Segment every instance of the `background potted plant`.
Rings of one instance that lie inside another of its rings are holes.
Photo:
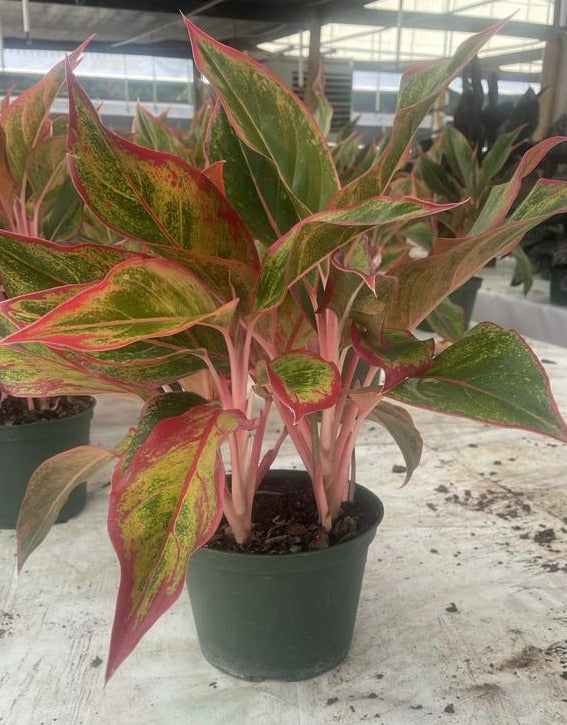
[[[208,559],[235,555],[202,548],[215,534],[223,512],[238,550],[254,538],[253,508],[259,488],[284,438],[290,436],[305,466],[305,485],[312,488],[319,535],[331,538],[346,503],[370,504],[361,535],[328,549],[271,556],[236,554],[261,576],[252,587],[242,575],[228,594],[213,591],[214,603],[194,605],[198,627],[201,610],[215,606],[215,628],[231,635],[221,654],[200,634],[203,651],[216,665],[242,676],[294,678],[313,675],[336,664],[347,652],[359,592],[348,603],[340,574],[330,571],[330,583],[309,590],[304,578],[286,588],[312,612],[274,617],[274,606],[289,607],[277,585],[305,560],[320,560],[331,549],[359,555],[351,583],[360,586],[366,550],[382,512],[377,499],[355,487],[354,451],[358,434],[368,417],[385,427],[399,444],[410,476],[420,460],[422,440],[402,402],[496,424],[525,428],[565,441],[567,433],[539,362],[519,335],[486,323],[478,326],[440,353],[432,340],[417,340],[410,331],[451,292],[492,258],[517,245],[525,232],[550,215],[567,209],[566,187],[542,180],[503,225],[527,168],[545,153],[545,145],[530,150],[510,181],[494,189],[465,238],[436,239],[429,258],[388,254],[388,240],[419,219],[445,211],[449,206],[419,199],[384,195],[423,116],[444,88],[500,25],[465,41],[454,57],[411,70],[403,78],[394,127],[375,164],[341,188],[328,145],[309,112],[279,80],[244,55],[213,40],[187,20],[195,61],[220,100],[208,129],[208,165],[201,173],[177,156],[137,146],[105,129],[69,68],[70,126],[68,145],[71,176],[87,207],[130,242],[111,247],[89,243],[67,247],[3,232],[15,253],[1,262],[2,279],[27,277],[36,289],[0,304],[0,313],[15,329],[0,345],[21,355],[19,377],[43,392],[53,384],[53,361],[65,368],[67,386],[90,377],[93,393],[108,389],[139,395],[146,402],[138,425],[115,450],[82,445],[41,465],[30,482],[18,524],[19,566],[50,529],[60,498],[91,471],[116,457],[109,507],[109,532],[122,568],[107,674],[111,675],[157,618],[176,600],[184,585],[188,557],[191,595],[214,576],[192,576]],[[273,449],[261,450],[268,414],[274,407],[285,425]],[[266,639],[287,637],[286,648],[257,653],[258,631]],[[370,366],[362,385],[352,379],[361,358]],[[276,589],[263,612],[254,603],[275,582]],[[231,477],[229,482],[219,454],[226,440]],[[49,356],[49,363],[25,362],[37,348]],[[346,624],[330,624],[329,607],[347,618]],[[44,272],[58,284],[47,283],[33,262],[41,255]],[[11,369],[5,365],[0,380],[9,392]],[[331,643],[324,657],[317,647]]]
[[[67,116],[60,116],[51,121],[49,114],[50,108],[65,79],[65,62],[62,61],[35,84],[15,99],[6,94],[0,113],[0,227],[24,235],[40,236],[61,242],[71,239],[77,234],[82,220],[82,202],[71,182],[66,163]],[[49,391],[50,397],[37,397],[24,384],[18,385],[14,380],[13,393],[27,397],[21,398],[9,395],[0,387],[0,468],[3,472],[0,482],[0,527],[14,528],[29,477],[41,462],[60,451],[88,442],[94,402],[90,397],[68,397],[63,392]],[[86,484],[82,483],[71,494],[59,516],[60,522],[78,513],[85,504]],[[30,291],[24,278],[17,283],[7,280],[0,287],[0,299]],[[0,352],[0,366],[13,364],[13,352],[5,349]],[[69,63],[76,66],[87,43],[83,43],[69,57]],[[0,319],[1,335],[8,335],[14,329],[6,319]],[[0,249],[1,255],[10,255],[11,251],[8,244]]]

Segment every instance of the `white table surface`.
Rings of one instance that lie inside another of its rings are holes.
[[[416,410],[415,417],[425,437],[423,464],[407,487],[400,489],[401,475],[391,471],[402,458],[386,433],[369,424],[360,441],[357,479],[381,495],[387,514],[370,549],[352,649],[346,661],[332,672],[303,683],[247,683],[216,671],[200,655],[186,593],[147,635],[105,688],[103,678],[119,570],[105,530],[107,494],[103,474],[94,482],[86,510],[76,519],[54,528],[39,550],[32,555],[19,579],[15,575],[15,538],[13,532],[0,530],[0,724],[5,725],[170,725],[318,725],[372,722],[387,725],[454,723],[461,725],[563,725],[567,720],[567,447],[528,433],[498,429]],[[105,396],[96,408],[93,442],[115,443],[135,416],[135,405]],[[540,344],[562,410],[567,413],[567,351]],[[537,543],[533,535],[551,528],[557,538],[550,544]],[[298,464],[289,446],[280,455],[280,468]]]
[[[523,286],[511,287],[509,282],[512,278],[515,262],[511,256],[497,261],[496,267],[483,269],[480,274],[483,278],[483,283],[478,292],[472,315],[474,320],[495,322],[506,328],[513,329],[530,338],[567,348],[567,307],[552,305],[549,301],[549,281],[534,276],[534,284],[525,296],[523,292]]]

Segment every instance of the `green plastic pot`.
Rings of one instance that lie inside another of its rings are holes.
[[[221,670],[238,677],[254,681],[269,679],[292,681],[308,679],[331,669],[340,663],[348,653],[352,638],[368,548],[383,517],[383,503],[371,492],[357,484],[355,498],[367,506],[373,522],[367,530],[353,539],[326,549],[300,553],[267,555],[238,553],[202,548],[192,555],[188,569],[187,583],[201,651],[208,661]],[[299,471],[272,472],[268,473],[268,481],[276,479],[282,474],[307,480],[306,474]]]
[[[15,528],[19,511],[26,489],[28,481],[34,471],[43,461],[59,452],[81,445],[89,443],[91,422],[95,403],[93,399],[90,407],[75,415],[64,418],[19,425],[0,426],[0,528]],[[86,499],[86,483],[82,483],[73,490],[58,517],[57,522],[61,523],[78,514],[84,507]]]

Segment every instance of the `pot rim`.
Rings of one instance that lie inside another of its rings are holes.
[[[202,552],[206,552],[209,566],[225,568],[229,562],[234,560],[256,562],[260,567],[270,562],[271,565],[288,567],[291,561],[300,563],[306,559],[314,560],[327,558],[332,559],[327,565],[332,567],[337,558],[346,558],[354,555],[360,547],[368,547],[374,538],[377,528],[384,518],[384,507],[382,502],[375,493],[366,487],[356,483],[355,488],[356,493],[360,493],[372,503],[376,513],[375,519],[369,527],[354,537],[326,548],[292,553],[274,553],[270,554],[247,552],[228,551],[220,549],[209,548],[205,545],[193,553],[189,559],[188,566],[191,567],[191,559]],[[271,469],[269,473],[280,473],[291,474],[296,478],[309,476],[305,470],[285,469]],[[322,560],[320,565],[325,566]]]
[[[93,396],[64,396],[67,397],[81,397],[89,400],[89,405],[83,410],[72,415],[59,418],[35,421],[27,423],[15,424],[0,424],[0,443],[9,442],[16,440],[21,440],[33,437],[47,429],[52,429],[53,426],[64,426],[75,422],[79,417],[92,418],[97,401]]]

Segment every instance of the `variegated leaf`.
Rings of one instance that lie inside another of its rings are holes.
[[[89,288],[90,284],[76,284],[57,287],[10,298],[0,302],[0,313],[14,324],[17,328],[21,328],[34,322],[60,304],[70,299],[80,292]]]
[[[164,120],[151,114],[140,102],[136,107],[136,113],[134,123],[133,141],[138,145],[158,151],[169,153],[178,156],[183,159],[188,163],[192,163],[192,155],[189,148],[182,140],[179,134],[174,131]]]
[[[293,351],[270,361],[267,365],[268,380],[274,396],[292,411],[296,422],[310,413],[330,407],[335,403],[341,387],[340,374],[336,365],[325,360],[316,354],[306,351]]]
[[[213,87],[221,102],[233,128],[246,145],[269,159],[277,170],[293,201],[298,200],[305,211],[298,210],[303,216],[325,209],[329,198],[339,189],[339,182],[328,146],[313,117],[299,100],[275,75],[246,55],[215,40],[196,27],[189,19],[185,18],[192,45],[194,62]]]
[[[18,186],[23,182],[28,155],[46,129],[45,125],[53,102],[57,95],[65,79],[65,64],[68,63],[74,67],[79,63],[81,55],[91,39],[87,39],[67,56],[67,59],[57,64],[37,82],[19,95],[16,99],[5,108],[0,115],[0,122],[6,137],[6,149],[9,167],[13,178]]]
[[[19,235],[5,231],[0,231],[0,276],[9,296],[16,296],[64,285],[98,281],[120,262],[141,257],[138,253],[103,245],[89,244],[61,245],[41,239]]]
[[[433,254],[426,258],[407,261],[392,269],[389,274],[397,279],[398,283],[389,306],[385,323],[387,327],[398,329],[412,329],[432,311],[440,302],[477,272],[490,260],[512,250],[529,230],[553,215],[567,211],[567,184],[548,180],[540,180],[513,215],[503,224],[498,224],[479,233],[455,240],[442,240],[444,245],[436,244]]]
[[[383,392],[399,384],[402,380],[419,375],[428,369],[432,363],[434,348],[434,339],[419,340],[410,333],[391,330],[383,330],[379,338],[367,330],[361,331],[353,324],[351,332],[354,347],[359,356],[371,365],[383,369],[385,376]]]
[[[317,333],[315,327],[315,320],[311,321],[301,305],[289,292],[280,307],[260,317],[256,322],[254,339],[263,341],[263,348],[270,350],[273,358],[295,349],[306,349],[313,352],[318,349]],[[259,356],[263,357],[265,353],[261,352]]]
[[[270,248],[264,260],[257,291],[257,307],[261,310],[266,310],[280,303],[284,296],[287,288],[342,246],[368,230],[385,225],[395,225],[433,214],[453,207],[453,205],[440,205],[411,198],[394,199],[387,197],[379,197],[368,200],[363,204],[345,209],[315,214],[299,223]]]
[[[10,344],[21,342],[41,342],[76,350],[108,350],[125,346],[136,341],[175,334],[199,323],[224,326],[229,324],[238,300],[219,306],[203,288],[197,278],[181,265],[161,259],[148,258],[125,262],[118,265],[99,283],[92,285],[57,307],[35,322],[9,336],[4,342]]]
[[[450,347],[437,356],[432,366],[422,375],[405,381],[389,391],[388,395],[402,402],[448,414],[460,416],[496,425],[526,429],[567,441],[567,427],[553,399],[546,373],[530,348],[516,332],[504,330],[490,323],[483,323],[472,329]]]
[[[145,443],[157,424],[167,418],[174,418],[207,403],[204,399],[193,393],[181,391],[172,393],[156,394],[146,402],[140,416],[138,424],[121,456],[119,467],[122,474],[126,471],[133,457],[140,447]]]
[[[201,172],[178,157],[138,146],[104,128],[86,94],[74,76],[69,71],[70,123],[69,144],[71,173],[76,187],[85,202],[101,219],[115,230],[132,238],[155,244],[179,246],[203,254],[239,260],[253,267],[258,267],[257,253],[251,236],[236,212],[214,184]]]
[[[31,553],[43,540],[55,522],[70,493],[80,484],[85,481],[118,455],[114,450],[94,445],[84,445],[57,454],[43,462],[33,473],[28,483],[18,516],[17,527],[18,570],[20,570]]]
[[[468,38],[459,46],[454,56],[411,68],[403,74],[401,82],[396,112],[392,128],[389,134],[387,143],[376,162],[369,170],[342,189],[332,202],[339,206],[347,206],[384,193],[395,172],[403,160],[414,135],[423,119],[435,101],[451,82],[472,59],[489,39],[499,31],[506,21],[501,21],[483,31]]]
[[[258,276],[258,271],[252,267],[235,259],[215,257],[176,247],[160,247],[155,249],[160,256],[183,265],[201,281],[205,289],[217,299],[219,303],[232,301],[235,297],[240,298],[240,313],[245,314],[250,310],[255,287]]]
[[[0,123],[0,218],[3,228],[13,228],[16,223],[14,216],[14,208],[13,208],[16,191],[16,185],[11,173],[8,162],[6,144],[6,134]]]
[[[159,386],[173,383],[204,368],[203,350],[189,350],[175,346],[165,341],[153,340],[134,343],[115,350],[84,353],[79,354],[67,351],[64,356],[71,361],[76,361],[84,369],[95,375],[129,386],[134,386],[138,389],[143,388],[153,391]],[[211,358],[216,361],[215,355],[211,354]],[[223,361],[216,363],[220,367]]]
[[[16,397],[45,397],[63,395],[79,395],[103,393],[125,393],[130,392],[147,396],[147,392],[140,389],[138,382],[134,380],[126,384],[101,374],[92,373],[79,364],[69,360],[61,353],[51,350],[44,345],[36,344],[17,345],[11,346],[0,343],[0,390]],[[0,314],[0,335],[4,336],[15,331],[15,327],[9,320]]]
[[[230,125],[223,110],[220,106],[216,110],[211,122],[208,150],[210,161],[225,160],[224,175],[226,194],[254,236],[264,246],[268,246],[302,218],[286,191],[285,187],[276,170],[268,159],[244,145]]]
[[[205,543],[215,531],[222,513],[223,495],[223,476],[215,475],[219,445],[229,433],[237,429],[241,422],[241,414],[209,406],[197,406],[184,413],[159,420],[132,457],[126,469],[118,465],[113,476],[109,515],[109,532],[121,565],[121,577],[107,669],[107,680],[157,619],[172,605],[183,589],[189,555]]]
[[[566,137],[556,136],[545,139],[528,150],[517,165],[511,179],[507,182],[493,187],[486,202],[477,217],[474,224],[469,231],[469,236],[481,233],[491,227],[503,222],[520,192],[522,181],[525,177],[532,173],[550,151],[558,145],[567,141]]]

